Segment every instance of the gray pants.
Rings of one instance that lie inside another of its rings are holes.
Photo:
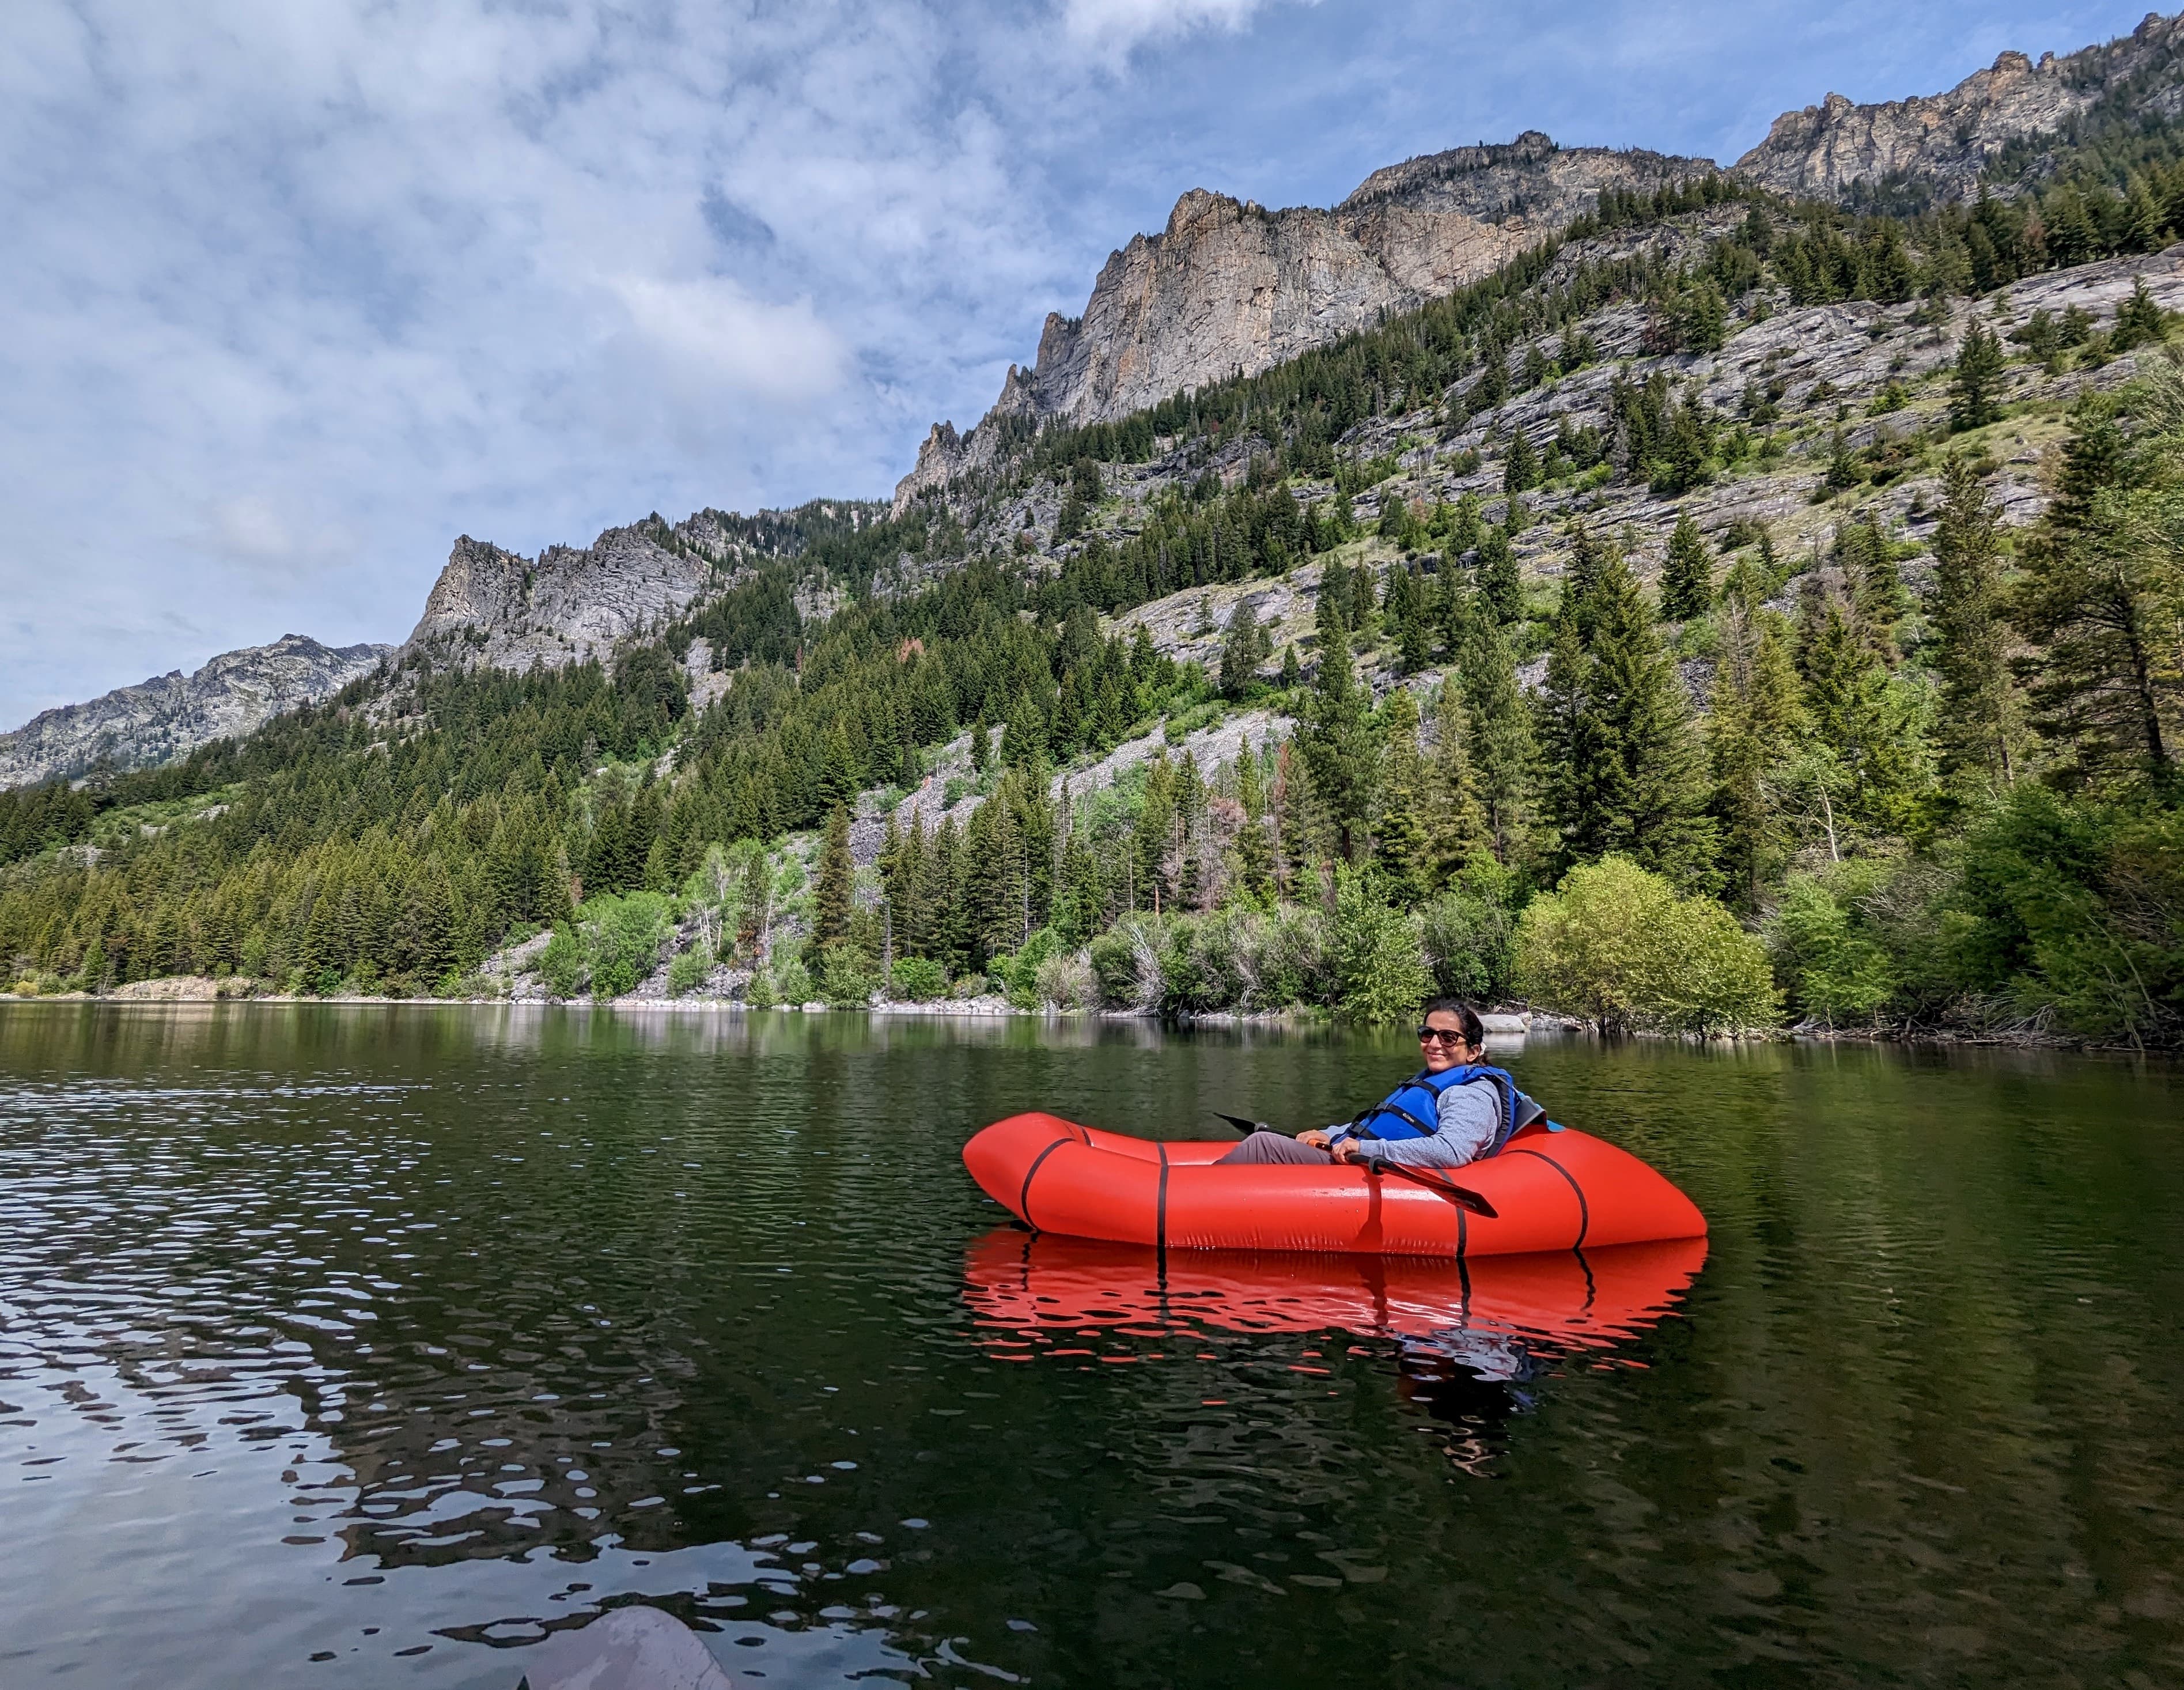
[[[1286,1135],[1266,1130],[1256,1131],[1217,1161],[1217,1164],[1240,1164],[1259,1165],[1282,1163],[1328,1165],[1334,1160],[1329,1152],[1302,1143]]]

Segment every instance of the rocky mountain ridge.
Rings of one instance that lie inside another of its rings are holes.
[[[328,697],[393,654],[395,647],[370,643],[332,649],[306,636],[288,633],[272,644],[220,654],[187,677],[179,669],[82,702],[43,711],[20,729],[0,735],[0,789],[75,776],[103,764],[124,770],[161,763],[210,741],[248,733],[281,712]]]
[[[658,628],[704,595],[730,587],[761,559],[800,551],[816,524],[857,525],[878,517],[879,507],[855,501],[831,501],[748,516],[706,509],[671,527],[655,515],[638,524],[606,530],[589,547],[549,546],[531,559],[465,534],[457,539],[412,633],[400,647],[371,643],[332,649],[303,634],[216,656],[187,678],[179,671],[81,703],[46,711],[15,732],[0,734],[0,789],[79,775],[98,766],[125,770],[162,764],[210,741],[249,733],[279,713],[327,697],[381,662],[431,650],[440,658],[519,670],[610,658],[618,643]],[[823,612],[832,603],[823,583],[800,591],[800,610]]]
[[[2184,101],[2184,18],[2149,14],[2130,36],[2062,57],[2045,53],[2036,64],[2023,52],[2008,51],[1946,92],[1861,105],[1831,92],[1821,103],[1779,116],[1764,140],[1738,159],[1736,170],[1770,190],[1794,197],[1839,199],[1859,186],[1895,178],[1927,181],[1947,200],[1975,198],[1986,169],[2009,142],[2056,130],[2125,82],[2142,78],[2160,84],[2140,91],[2142,108],[2173,115]]]
[[[967,433],[944,422],[933,427],[894,498],[898,515],[917,496],[987,467],[1022,421],[1080,423],[1112,419],[1239,372],[1251,374],[1461,285],[1570,223],[1610,187],[1645,191],[1719,168],[1706,159],[1560,146],[1530,131],[1507,145],[1457,148],[1378,170],[1334,209],[1273,211],[1197,187],[1181,196],[1161,234],[1136,236],[1102,266],[1082,317],[1048,316],[1031,367],[1011,367],[995,406]],[[2048,132],[2126,88],[2150,112],[2184,109],[2184,18],[2149,14],[2130,36],[2060,57],[2008,52],[1944,93],[1860,105],[1832,92],[1819,104],[1783,114],[1733,169],[1766,188],[1788,196],[1840,200],[1885,182],[1914,180],[1947,199],[1975,197],[1987,166],[2008,145]]]
[[[1085,423],[1117,418],[1238,371],[1250,375],[1474,281],[1596,205],[1603,189],[1648,192],[1714,167],[1709,160],[1594,148],[1562,148],[1543,132],[1528,131],[1509,144],[1455,148],[1379,170],[1334,209],[1268,209],[1197,187],[1181,195],[1160,234],[1135,236],[1103,265],[1082,316],[1048,315],[1033,365],[1011,368],[997,403],[967,437],[944,422],[934,426],[894,497],[898,514],[919,494],[989,463],[1010,419]]]

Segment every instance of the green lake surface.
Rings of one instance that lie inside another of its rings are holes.
[[[1034,1335],[978,1293],[975,1263],[1018,1260],[1017,1310],[1058,1284],[961,1169],[960,1146],[984,1122],[1030,1107],[1148,1136],[1221,1136],[1215,1108],[1301,1126],[1346,1116],[1417,1063],[1407,1038],[1089,1023],[452,1007],[0,1006],[0,1686],[515,1687],[530,1642],[633,1600],[692,1620],[738,1683],[1114,1686],[2135,1685],[2184,1683],[2184,1087],[2173,1067],[2064,1054],[1790,1046],[1712,1051],[1541,1039],[1500,1053],[1556,1114],[1647,1157],[1697,1200],[1713,1228],[1703,1268],[1670,1308],[1581,1345],[1462,1331],[1408,1338],[1358,1313],[1305,1327],[1166,1290],[1149,1254],[1094,1260],[1085,1319]],[[1353,1283],[1351,1263],[1272,1263],[1269,1283]]]

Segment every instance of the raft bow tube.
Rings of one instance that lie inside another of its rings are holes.
[[[961,1154],[978,1185],[1035,1231],[1164,1248],[1472,1258],[1610,1247],[1704,1236],[1707,1224],[1695,1204],[1666,1178],[1629,1152],[1580,1131],[1533,1126],[1517,1133],[1497,1155],[1459,1168],[1426,1171],[1486,1200],[1495,1215],[1474,1213],[1425,1185],[1357,1165],[1213,1165],[1237,1141],[1150,1141],[1088,1128],[1040,1112],[998,1120],[972,1137]]]

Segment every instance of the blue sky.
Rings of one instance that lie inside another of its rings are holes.
[[[1381,164],[1536,126],[1565,143],[1638,145],[1733,160],[1779,113],[1838,91],[1862,101],[1939,91],[2010,47],[2064,52],[2129,31],[2142,13],[2106,4],[1568,3],[1553,8],[1253,0],[1046,0],[1046,3],[702,3],[688,0],[11,0],[0,72],[0,724],[293,630],[335,644],[405,636],[458,532],[527,552],[643,516],[889,492],[933,420],[975,421],[1050,310],[1079,311],[1100,262],[1195,185],[1277,204],[1330,204]]]

